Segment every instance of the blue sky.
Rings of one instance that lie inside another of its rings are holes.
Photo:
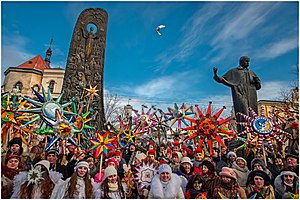
[[[173,103],[193,105],[197,103],[206,107],[209,101],[213,101],[213,105],[220,109],[224,105],[228,107],[232,105],[230,88],[218,83],[213,80],[213,67],[219,67],[219,75],[222,75],[230,69],[238,66],[239,57],[246,54],[251,58],[250,67],[260,78],[262,82],[262,88],[258,93],[258,98],[265,100],[280,100],[280,88],[290,88],[292,82],[298,79],[296,71],[299,58],[299,40],[298,35],[299,23],[298,19],[299,13],[297,1],[287,2],[145,2],[19,2],[2,2],[1,15],[2,22],[1,31],[1,66],[3,83],[3,73],[7,68],[16,66],[39,54],[44,57],[52,36],[54,37],[51,66],[65,68],[70,44],[74,28],[79,15],[85,8],[104,8],[108,13],[108,27],[104,67],[105,74],[104,79],[106,92],[122,96],[125,102],[130,98],[133,104],[141,102],[149,105],[168,106],[173,107]],[[162,23],[167,26],[161,30],[162,35],[158,36],[155,32],[155,28]]]

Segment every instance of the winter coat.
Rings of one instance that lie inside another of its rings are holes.
[[[189,189],[185,194],[185,198],[188,199],[207,199],[208,191],[197,191],[193,189]]]
[[[108,196],[112,199],[122,199],[122,196],[119,190],[119,189],[115,191],[110,191],[108,192]],[[104,191],[102,187],[102,185],[100,185],[100,187],[96,190],[95,195],[95,199],[101,199],[105,198],[104,195]],[[123,186],[122,184],[123,190],[125,193],[125,190]],[[126,196],[125,197],[126,199]]]
[[[285,184],[284,184],[283,180],[283,176],[288,173],[292,173],[294,172],[288,171],[282,171],[275,179],[274,183],[275,191],[276,198],[282,198],[288,196],[288,193],[296,194],[297,187],[296,189],[296,187],[299,180],[298,176],[294,173],[294,175],[296,179],[294,182],[293,187],[290,187]]]
[[[204,178],[206,184],[202,186],[204,187],[204,188],[208,190],[208,197],[212,197],[213,192],[216,186],[218,186],[221,182],[221,178],[218,176],[214,174],[209,174],[211,175],[205,175],[201,176]]]
[[[158,174],[154,176],[151,183],[151,188],[148,197],[150,199],[172,199],[176,198],[179,199],[183,199],[185,198],[184,195],[182,188],[181,189],[182,180],[179,176],[173,173],[172,172],[170,181],[166,184],[163,183],[160,179],[160,175],[158,175]]]
[[[216,165],[216,171],[218,175],[219,175],[219,174],[221,171],[223,167],[227,167],[227,163],[226,163],[218,157],[217,158],[213,158],[213,161]]]
[[[246,184],[249,172],[248,168],[246,165],[245,168],[242,168],[237,165],[236,162],[233,162],[232,167],[233,170],[236,174],[237,179],[237,183],[244,189],[246,188]]]
[[[222,183],[214,189],[213,196],[214,199],[224,199],[222,198],[234,199],[238,198],[243,199],[247,199],[246,193],[245,193],[244,189],[240,187],[240,186],[236,184],[232,185],[224,184],[226,183]],[[225,197],[221,197],[220,194],[224,196]]]
[[[15,177],[13,183],[14,185],[13,189],[13,193],[11,197],[12,199],[15,198],[20,198],[20,193],[19,195],[21,188],[22,184],[23,184],[27,181],[27,177],[28,173],[26,170],[26,172],[22,172]],[[49,176],[51,180],[54,184],[58,184],[62,177],[63,177],[62,174],[57,172],[49,171]],[[40,199],[42,194],[39,186],[34,186],[33,190],[36,192],[32,193],[35,195],[31,198]]]
[[[80,199],[85,198],[85,183],[83,178],[79,177],[77,177],[77,186],[76,184],[77,193],[76,191],[73,197],[68,197],[67,195],[67,191],[71,177],[69,177],[69,178],[64,181],[65,180],[60,180],[55,186],[52,192],[51,199],[56,199],[69,198],[73,198]],[[91,180],[94,190],[92,191],[96,191],[96,187],[97,189],[99,186],[99,184],[95,184],[93,179],[91,177]],[[93,193],[92,198],[94,195]]]
[[[245,191],[247,195],[247,198],[251,198],[252,197],[256,194],[256,198],[260,197],[264,199],[275,199],[275,195],[274,190],[272,185],[265,186],[261,188],[256,187],[258,186],[253,185],[249,184],[251,185],[248,185]]]
[[[201,177],[202,175],[202,167],[201,163],[203,162],[199,162],[195,160],[193,162],[194,171],[195,173],[200,175]]]

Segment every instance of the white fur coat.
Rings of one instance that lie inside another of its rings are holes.
[[[182,188],[181,189],[182,182],[182,178],[181,178],[176,174],[172,173],[171,175],[171,179],[166,186],[167,187],[163,187],[163,185],[161,181],[160,182],[160,177],[159,175],[155,175],[151,183],[151,187],[148,198],[150,199],[154,198],[155,199],[171,199],[178,198],[182,199],[184,198],[184,194]]]

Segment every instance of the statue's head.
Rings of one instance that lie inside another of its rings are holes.
[[[239,64],[240,62],[240,66],[244,67],[244,68],[249,66],[250,60],[251,59],[247,56],[242,56],[241,58],[240,56]]]

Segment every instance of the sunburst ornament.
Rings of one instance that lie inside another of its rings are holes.
[[[155,109],[154,106],[151,106],[146,113],[144,110],[144,108],[148,108],[147,106],[143,105],[142,106],[142,113],[140,114],[137,110],[133,110],[137,116],[138,117],[133,118],[133,125],[135,125],[134,129],[133,127],[135,133],[138,134],[141,132],[146,133],[144,132],[149,132],[151,128],[157,124],[155,121],[154,114],[155,110],[154,112],[151,112],[152,109]]]
[[[78,146],[78,145],[74,139],[73,139],[75,127],[74,128],[74,124],[67,120],[63,118],[62,114],[58,111],[60,110],[56,110],[56,121],[49,121],[50,124],[53,128],[53,130],[49,129],[46,129],[54,133],[53,137],[50,140],[46,146],[45,151],[48,151],[57,141],[62,140],[67,140],[73,144],[74,146]]]
[[[216,141],[223,146],[226,146],[219,135],[222,133],[227,135],[231,135],[235,136],[235,134],[231,132],[229,132],[221,128],[222,127],[221,125],[233,119],[232,117],[229,117],[225,119],[218,120],[219,117],[223,111],[226,107],[225,106],[212,116],[211,115],[211,106],[212,102],[209,102],[208,109],[207,107],[206,115],[204,115],[198,106],[199,105],[195,105],[195,106],[197,110],[197,115],[196,119],[194,119],[186,117],[186,119],[190,121],[193,125],[182,129],[185,130],[194,130],[197,132],[194,132],[191,136],[186,138],[184,141],[187,141],[192,139],[196,137],[200,137],[200,139],[198,143],[198,148],[202,149],[202,145],[204,141],[207,141],[209,147],[210,153],[211,156],[212,154],[212,140]]]
[[[146,163],[142,163],[139,167],[136,168],[135,179],[137,181],[138,185],[138,190],[140,191],[144,189],[144,188],[149,189],[150,189],[151,184],[152,180],[155,175],[157,170],[156,169],[154,163],[148,164],[150,163],[144,164]]]
[[[107,158],[108,154],[108,149],[115,149],[116,147],[116,138],[109,138],[110,132],[108,131],[101,135],[99,131],[96,132],[97,137],[96,139],[92,139],[88,140],[92,143],[93,146],[89,149],[91,150],[95,150],[95,158],[98,158],[103,152]]]
[[[63,94],[63,91],[56,100],[53,100],[50,88],[48,88],[48,92],[47,96],[44,87],[42,86],[42,95],[33,88],[32,89],[39,101],[37,101],[27,97],[21,97],[24,98],[28,102],[34,105],[34,108],[32,108],[25,110],[19,110],[19,112],[30,113],[38,114],[35,118],[20,127],[21,128],[25,127],[30,124],[33,124],[38,122],[38,120],[42,119],[43,121],[40,125],[40,129],[45,129],[47,124],[51,125],[56,122],[55,121],[56,115],[56,110],[63,114],[67,114],[74,115],[74,113],[64,110],[68,105],[72,104],[72,102],[68,102],[63,104],[60,104],[61,99]]]
[[[42,172],[39,170],[32,167],[32,169],[28,171],[27,175],[27,179],[28,183],[27,186],[31,185],[29,184],[33,184],[37,185],[41,180],[45,180],[44,179],[42,176],[43,172]]]
[[[166,113],[166,115],[170,115],[170,118],[169,116],[168,120],[172,120],[170,127],[172,127],[175,123],[177,120],[178,127],[180,130],[181,126],[181,122],[182,122],[187,126],[189,126],[189,124],[184,120],[187,119],[187,115],[189,115],[194,114],[192,106],[188,107],[186,107],[184,103],[183,103],[181,107],[179,108],[177,104],[175,103],[173,108],[168,107],[169,113]]]
[[[283,123],[284,122],[278,122],[274,121],[273,116],[272,114],[270,117],[266,117],[265,114],[264,108],[261,108],[261,113],[260,117],[252,108],[249,108],[250,114],[251,113],[252,117],[249,116],[242,113],[237,113],[237,114],[242,116],[243,118],[247,120],[247,122],[238,122],[236,123],[242,126],[247,126],[250,128],[247,130],[245,130],[239,133],[239,135],[250,133],[250,137],[248,139],[248,143],[255,142],[255,138],[257,137],[257,143],[258,141],[257,150],[258,150],[262,149],[262,145],[265,140],[270,146],[270,150],[274,152],[274,149],[272,144],[271,137],[277,139],[275,140],[281,143],[283,142],[279,136],[275,133],[286,134],[290,134],[276,127],[277,126]]]

